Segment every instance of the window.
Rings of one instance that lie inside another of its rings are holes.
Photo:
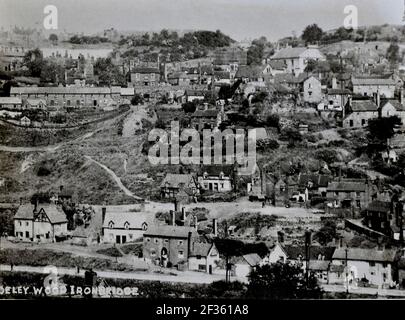
[[[382,263],[383,268],[387,268],[388,264],[385,262]]]
[[[206,265],[202,265],[202,264],[198,266],[198,269],[201,271],[206,271]]]
[[[309,91],[308,94],[310,96],[312,96],[312,91]]]
[[[22,222],[20,220],[19,222],[19,226],[22,226]]]
[[[178,258],[184,258],[184,251],[180,250],[178,252]]]
[[[71,105],[71,101],[69,100],[67,100],[67,106],[70,106]]]
[[[124,224],[124,228],[127,229],[129,229],[129,222],[125,222]]]
[[[29,222],[27,220],[26,224],[27,228],[29,226]]]
[[[365,119],[361,119],[361,124],[363,127],[366,123],[366,120]]]
[[[158,239],[156,239],[158,238],[154,239],[154,243],[158,244],[156,243],[158,243]]]
[[[167,243],[170,241],[167,239],[165,239],[164,242]]]
[[[178,245],[183,245],[183,241],[181,240],[179,240],[178,243]]]
[[[54,100],[50,100],[50,105],[53,106],[54,106],[55,102]]]
[[[112,221],[110,221],[108,225],[109,228],[114,228],[114,222]]]
[[[370,267],[374,267],[375,266],[375,262],[371,261],[373,262],[369,262]]]
[[[149,242],[150,242],[151,239],[150,238],[146,238],[146,241]]]
[[[352,127],[353,127],[354,123],[353,124],[353,120],[350,120],[349,122],[349,126]]]
[[[198,260],[200,260],[201,259],[201,255],[197,255],[196,258]]]

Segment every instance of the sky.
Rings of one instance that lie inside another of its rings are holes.
[[[345,15],[343,11],[346,5],[355,5],[358,9],[359,25],[375,25],[387,23],[394,24],[403,24],[403,19],[405,7],[404,0],[0,0],[0,27],[8,28],[13,25],[28,27],[42,27],[45,15],[43,11],[46,5],[55,5],[58,10],[58,29],[72,32],[95,33],[111,27],[124,31],[156,31],[164,28],[179,30],[214,30],[219,29],[237,40],[250,39],[266,36],[269,40],[274,41],[285,36],[291,36],[294,32],[299,36],[307,24],[317,23],[322,29],[327,30],[342,26]]]

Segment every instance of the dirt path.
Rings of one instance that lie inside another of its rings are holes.
[[[111,177],[122,191],[128,196],[132,197],[137,200],[144,200],[144,199],[133,194],[133,192],[132,192],[124,186],[120,178],[116,175],[114,171],[113,171],[109,168],[103,164],[95,160],[89,156],[85,155],[84,157],[90,161],[93,162],[105,170]]]

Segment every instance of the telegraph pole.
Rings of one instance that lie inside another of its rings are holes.
[[[348,249],[346,246],[345,251],[345,255],[346,271],[346,294],[350,293],[349,292],[349,286],[348,269]]]

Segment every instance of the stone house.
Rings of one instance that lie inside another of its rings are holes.
[[[68,222],[62,208],[54,204],[23,204],[18,209],[14,217],[14,234],[16,238],[23,240],[43,242],[55,242],[59,237],[63,237],[67,235],[67,226]]]

